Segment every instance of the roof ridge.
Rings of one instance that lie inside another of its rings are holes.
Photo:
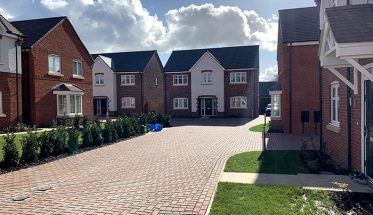
[[[130,53],[134,53],[149,52],[157,52],[157,50],[146,50],[142,51],[131,51],[125,52],[127,51],[119,52],[114,52],[100,53],[96,53],[90,55],[98,55],[113,54],[117,54]]]
[[[55,19],[59,18],[62,19],[67,18],[67,16],[58,16],[54,17],[47,17],[43,18],[29,19],[19,20],[11,21],[11,23],[22,22],[33,21],[44,20],[51,19]]]
[[[233,48],[251,47],[255,47],[258,46],[259,48],[259,45],[243,45],[241,46],[232,46],[216,47],[204,48],[188,49],[173,50],[173,52],[184,51],[199,51],[204,50],[208,51],[206,50],[218,49]]]

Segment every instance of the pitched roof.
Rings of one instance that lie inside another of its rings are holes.
[[[208,52],[212,54],[222,66],[226,69],[259,68],[259,46],[240,46],[238,47],[210,48],[204,49],[183,50],[173,51],[171,55],[164,68],[164,72],[182,72],[189,71],[194,65],[201,57],[204,53]]]
[[[61,83],[57,85],[52,88],[53,91],[64,91],[77,92],[81,92],[85,91],[76,85],[72,84]]]
[[[308,7],[306,8],[301,8],[281,10],[279,12],[279,20],[281,36],[280,38],[282,43],[297,42],[319,41],[320,29],[319,27],[320,23],[319,11],[319,7]]]
[[[110,53],[92,54],[93,59],[95,59],[100,55],[110,58],[111,58],[112,62],[112,64],[111,69],[115,72],[143,72],[148,63],[156,52],[156,50],[152,50],[148,51],[144,51],[126,52]]]
[[[11,22],[11,24],[21,31],[24,35],[25,36],[24,41],[22,45],[23,48],[30,48],[53,28],[59,23],[63,20],[67,18],[65,17],[54,17],[50,18],[46,18],[29,20],[17,21]]]
[[[4,17],[0,14],[0,23],[5,27],[7,32],[10,33],[21,36],[23,36],[23,34],[15,27]]]
[[[327,8],[326,12],[330,25],[337,43],[343,43],[366,42],[373,42],[373,4],[362,4],[360,5],[354,5],[338,7],[331,8]]]
[[[270,82],[259,82],[259,97],[270,97],[269,92],[270,89],[276,86],[278,82],[274,81]]]

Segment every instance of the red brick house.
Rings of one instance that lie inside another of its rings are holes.
[[[319,39],[319,7],[310,7],[308,8],[302,8],[282,10],[279,11],[278,52],[277,56],[278,62],[278,81],[281,87],[271,91],[272,103],[271,127],[275,130],[281,130],[286,133],[301,134],[318,134],[320,129],[320,115],[319,92],[319,61],[318,57]]]
[[[22,79],[21,56],[21,45],[23,38],[23,34],[19,31],[12,25],[2,16],[0,14],[0,131],[10,126],[14,126],[16,123],[21,121],[22,107]]]
[[[24,34],[25,38],[22,47],[22,66],[23,74],[22,78],[23,90],[23,118],[25,123],[38,126],[50,126],[54,120],[65,117],[72,117],[76,115],[93,115],[92,78],[92,72],[93,60],[67,17],[55,17],[49,18],[19,21],[12,22],[12,24]]]
[[[319,54],[322,70],[322,138],[323,148],[338,162],[349,169],[361,172],[368,176],[369,181],[373,183],[373,109],[373,6],[372,1],[342,1],[324,0],[322,1],[316,1],[320,7],[320,26],[321,32]]]
[[[258,96],[259,86],[259,46],[242,46],[240,47],[233,47],[202,49],[173,51],[164,69],[165,76],[166,100],[166,110],[168,114],[174,117],[257,117],[259,110],[259,100]]]
[[[165,113],[164,100],[164,83],[163,66],[159,58],[157,51],[154,50],[150,51],[125,52],[113,53],[93,54],[95,60],[92,77],[94,81],[93,85],[94,105],[94,115],[106,116],[108,112],[111,117],[120,114],[143,113],[152,112],[161,113]]]

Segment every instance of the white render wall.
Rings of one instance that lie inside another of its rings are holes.
[[[117,102],[116,81],[116,77],[114,73],[111,69],[107,64],[108,62],[111,66],[111,59],[103,56],[98,56],[95,60],[92,71],[93,89],[93,96],[96,97],[108,97],[109,101],[109,111],[113,112],[118,110],[117,109]],[[95,74],[97,74],[98,73],[103,73],[104,75],[104,86],[96,86],[95,83]]]
[[[197,100],[199,96],[211,95],[217,97],[218,107],[218,112],[224,112],[224,69],[207,51],[197,62],[191,70],[191,80],[189,80],[191,84],[191,107],[193,113],[197,111],[197,105],[198,100]],[[202,83],[202,70],[212,70],[212,84],[204,85]]]
[[[16,50],[15,43],[17,40],[17,36],[11,34],[5,33],[5,31],[2,25],[0,25],[0,34],[2,34],[2,39],[0,39],[0,72],[16,73]],[[21,47],[17,45],[18,53],[18,73],[20,74],[22,73],[21,56]]]

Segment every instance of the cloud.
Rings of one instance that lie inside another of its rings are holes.
[[[63,8],[69,4],[66,0],[41,0],[40,3],[49,9],[52,10]]]
[[[15,18],[13,16],[8,13],[2,8],[0,8],[0,13],[3,17],[7,19],[10,19]]]
[[[262,81],[276,81],[278,78],[278,69],[277,65],[276,65],[269,67],[264,70],[264,72],[261,72],[260,75],[259,80]]]

